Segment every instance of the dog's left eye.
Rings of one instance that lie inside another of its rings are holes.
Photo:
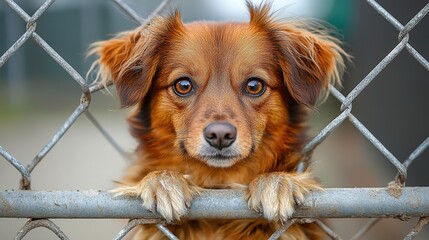
[[[174,83],[173,88],[174,92],[179,96],[183,96],[182,97],[189,95],[192,92],[193,88],[192,82],[191,82],[190,78],[186,77],[182,77],[184,78],[180,78]]]
[[[254,97],[258,97],[262,95],[265,91],[266,89],[266,85],[264,81],[258,78],[251,78],[247,80],[247,81],[244,89],[247,94]]]

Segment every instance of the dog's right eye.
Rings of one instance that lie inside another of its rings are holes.
[[[186,77],[182,77],[177,80],[176,81],[173,86],[173,89],[176,94],[183,97],[188,95],[192,92],[193,88],[190,78]]]
[[[262,95],[264,93],[266,89],[266,85],[264,81],[258,78],[252,77],[253,78],[249,78],[244,88],[245,92],[250,96],[254,97],[258,97]]]

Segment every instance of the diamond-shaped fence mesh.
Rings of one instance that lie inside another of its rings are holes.
[[[359,239],[383,218],[400,218],[404,220],[414,217],[420,220],[404,239],[413,239],[429,220],[429,187],[406,187],[407,169],[419,155],[429,147],[429,136],[411,152],[408,158],[400,160],[352,113],[352,103],[377,77],[400,53],[406,51],[416,60],[414,64],[419,64],[429,71],[429,61],[410,44],[410,34],[429,11],[429,4],[425,5],[410,21],[403,25],[376,1],[367,0],[368,4],[389,23],[398,30],[398,44],[345,96],[334,87],[330,88],[331,95],[341,103],[340,110],[336,118],[324,127],[304,148],[304,154],[311,152],[345,121],[349,121],[386,159],[397,171],[397,177],[384,188],[327,189],[323,192],[313,193],[297,211],[294,218],[287,222],[269,238],[276,239],[294,223],[315,221],[333,240],[342,238],[319,218],[373,218],[354,235],[352,239]],[[26,23],[26,31],[0,56],[0,68],[4,65],[19,49],[29,41],[33,41],[70,75],[81,89],[80,103],[52,137],[26,166],[6,149],[0,146],[0,155],[21,174],[20,190],[0,190],[0,218],[28,218],[29,220],[16,235],[16,239],[21,239],[29,232],[38,227],[45,227],[54,233],[61,239],[68,239],[67,235],[50,219],[67,218],[117,218],[132,219],[117,235],[114,239],[121,239],[136,226],[143,224],[154,224],[170,239],[178,239],[168,229],[165,222],[157,215],[142,208],[138,201],[123,199],[114,199],[107,193],[100,191],[31,191],[32,172],[83,113],[125,159],[129,156],[107,132],[89,111],[92,94],[107,86],[89,83],[37,33],[37,21],[50,7],[54,0],[47,0],[31,16],[12,0],[4,0],[4,6],[14,11]],[[260,215],[248,209],[242,191],[230,190],[209,190],[195,200],[187,216],[191,218],[258,218]],[[151,18],[162,12],[170,4],[169,0],[163,1],[155,11],[145,19],[138,14],[128,5],[120,0],[113,0],[119,9],[138,24],[148,24]]]

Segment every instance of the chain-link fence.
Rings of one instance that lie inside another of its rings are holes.
[[[421,218],[404,239],[413,239],[429,220],[429,187],[405,187],[408,168],[419,155],[429,147],[429,137],[424,140],[405,160],[401,161],[372,134],[352,113],[352,103],[366,87],[376,80],[381,71],[393,61],[404,49],[429,72],[429,63],[410,43],[410,33],[429,11],[429,3],[408,22],[404,25],[374,0],[367,0],[368,4],[398,30],[398,43],[346,97],[332,86],[329,92],[342,104],[338,116],[333,120],[304,147],[304,155],[314,149],[347,119],[351,122],[360,133],[379,150],[397,171],[397,176],[384,188],[334,188],[321,192],[312,193],[297,210],[293,219],[286,223],[272,235],[270,239],[277,239],[292,223],[315,221],[333,240],[342,238],[318,218],[374,218],[351,238],[359,239],[382,218],[398,218],[405,220],[412,218]],[[127,158],[127,153],[121,149],[115,141],[97,121],[88,109],[91,102],[91,94],[103,89],[103,85],[89,83],[36,32],[38,19],[49,9],[54,0],[46,0],[35,13],[31,16],[12,0],[4,0],[5,5],[14,11],[26,24],[26,31],[0,58],[0,68],[30,39],[37,43],[50,57],[70,75],[81,88],[80,103],[46,145],[41,149],[27,167],[0,145],[0,153],[21,175],[20,190],[0,190],[0,218],[26,218],[30,219],[16,235],[16,239],[21,239],[31,230],[40,227],[48,228],[61,239],[69,239],[51,219],[66,218],[114,218],[133,219],[117,235],[115,239],[121,239],[133,228],[141,224],[155,224],[170,239],[178,239],[165,227],[165,223],[159,216],[144,209],[138,200],[114,199],[107,193],[100,191],[31,191],[31,180],[32,172],[81,115],[85,114],[92,123],[106,138],[120,154]],[[248,209],[242,192],[237,190],[209,190],[195,200],[187,215],[190,218],[218,218],[223,219],[240,218],[259,218],[259,214]],[[120,0],[114,0],[115,4],[134,21],[138,24],[147,24],[151,18],[164,10],[170,1],[166,0],[145,20],[130,7]]]

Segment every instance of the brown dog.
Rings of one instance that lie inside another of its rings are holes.
[[[181,239],[267,239],[280,224],[292,216],[295,205],[303,201],[306,194],[319,187],[309,171],[297,174],[297,165],[302,158],[301,151],[306,138],[304,122],[309,108],[314,105],[320,93],[339,80],[345,54],[335,39],[320,31],[312,31],[304,29],[305,24],[275,20],[270,14],[270,5],[253,6],[249,3],[250,23],[229,22],[225,23],[199,22],[183,24],[178,13],[169,17],[157,17],[148,25],[119,35],[113,39],[96,43],[91,51],[99,55],[98,63],[103,81],[112,78],[123,107],[137,106],[129,120],[132,134],[139,142],[136,161],[126,174],[123,181],[126,186],[115,190],[116,194],[141,198],[145,207],[176,223],[167,227]],[[180,220],[187,210],[194,196],[206,188],[230,188],[238,185],[246,186],[249,207],[262,212],[266,220]],[[320,239],[321,231],[312,224],[294,224],[280,239]],[[135,239],[160,239],[164,236],[153,226],[142,226]]]

